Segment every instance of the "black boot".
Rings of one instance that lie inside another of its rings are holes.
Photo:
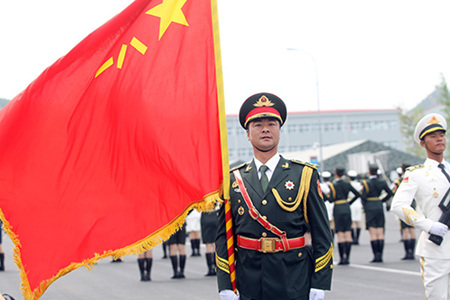
[[[163,257],[161,258],[166,259],[168,257],[167,254],[167,241],[162,243],[163,253]]]
[[[402,260],[406,260],[408,259],[409,245],[409,240],[403,240],[404,245],[405,255],[402,259]]]
[[[172,279],[176,279],[179,278],[178,275],[178,258],[175,254],[175,256],[170,256],[171,261],[173,270],[173,274]]]
[[[140,281],[149,281],[147,280],[146,280],[145,265],[146,263],[145,258],[138,258],[137,260],[141,277]]]
[[[201,256],[200,253],[200,240],[198,239],[193,239],[192,241],[191,239],[192,255],[190,256]]]
[[[378,262],[383,262],[383,256],[384,244],[384,240],[378,240],[378,246],[379,244],[378,249],[379,257]]]
[[[345,242],[340,242],[342,243],[338,243],[338,247],[340,258],[340,259],[339,265],[343,265],[347,264],[345,262],[345,256],[344,258],[345,254]]]
[[[349,259],[351,250],[352,242],[345,242],[346,245],[345,250],[345,264],[349,265]]]
[[[151,273],[152,262],[152,258],[145,258],[146,263],[145,268],[146,276],[145,274],[145,278],[146,280],[144,281],[151,281],[150,273]]]
[[[0,253],[0,271],[4,271],[5,270],[4,261],[4,253]],[[0,229],[1,231],[1,227]]]
[[[201,256],[200,249],[200,239],[197,239],[196,242],[196,256]]]
[[[216,275],[214,261],[214,253],[206,253],[206,260],[208,268],[208,273],[204,275],[206,276],[214,276]]]
[[[191,239],[191,251],[192,249],[191,257],[196,256],[196,239]]]
[[[184,271],[186,260],[186,255],[180,255],[179,258],[179,264],[180,270],[178,274],[178,278],[185,278]]]
[[[362,228],[356,228],[356,237],[355,237],[356,239],[353,244],[358,245],[359,245],[359,240],[361,229]]]
[[[377,262],[377,254],[378,250],[377,243],[378,245],[377,240],[373,240],[372,242],[371,240],[371,246],[374,257],[372,261],[371,262],[371,263],[376,262]]]
[[[415,244],[416,240],[414,239],[409,239],[408,242],[408,249],[406,257],[407,260],[414,260],[414,252]]]

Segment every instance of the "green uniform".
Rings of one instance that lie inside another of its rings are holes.
[[[241,248],[237,243],[237,236],[253,239],[268,238],[277,238],[275,234],[266,229],[249,215],[247,207],[233,174],[231,174],[230,197],[233,231],[235,243],[236,275],[237,288],[241,294],[247,298],[260,300],[289,299],[309,299],[310,287],[329,291],[331,284],[333,261],[332,256],[333,252],[331,231],[326,210],[319,186],[318,172],[313,165],[296,161],[287,160],[281,157],[269,183],[267,190],[263,192],[254,162],[238,167],[247,191],[254,206],[269,222],[281,230],[286,232],[288,239],[303,237],[309,231],[312,237],[312,247],[305,247],[270,253],[265,253],[257,250]],[[220,290],[232,290],[229,271],[224,205],[219,211],[218,228],[216,243],[218,286]]]
[[[366,216],[366,228],[372,227],[379,228],[385,226],[385,220],[383,207],[382,203],[388,201],[392,196],[393,198],[393,193],[384,180],[374,177],[373,177],[368,180],[363,180],[363,187],[362,197],[363,205]],[[380,200],[380,196],[384,190],[387,194]]]

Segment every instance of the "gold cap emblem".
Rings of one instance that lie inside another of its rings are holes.
[[[252,106],[259,107],[265,107],[263,106],[270,107],[276,105],[268,99],[265,95],[264,95],[259,98],[259,100]]]
[[[429,121],[426,123],[431,124],[438,124],[441,122],[436,118],[437,117],[433,115]]]

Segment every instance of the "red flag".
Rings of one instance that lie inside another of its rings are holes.
[[[122,12],[87,37],[71,51],[43,72],[27,89],[12,100],[0,113],[0,214],[9,235],[15,244],[15,259],[21,271],[24,299],[38,299],[55,279],[81,266],[89,266],[104,257],[139,253],[156,245],[168,237],[182,224],[187,213],[193,207],[203,208],[218,199],[223,181],[228,182],[228,164],[216,4],[216,0],[137,0]]]

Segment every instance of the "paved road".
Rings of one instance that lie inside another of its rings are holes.
[[[206,267],[203,247],[201,257],[188,257],[186,267],[186,280],[175,280],[169,279],[172,275],[170,261],[162,258],[162,246],[157,246],[154,250],[154,259],[151,282],[140,282],[136,256],[126,256],[123,263],[112,263],[107,259],[101,261],[91,270],[81,268],[68,274],[54,282],[40,299],[45,300],[66,300],[88,299],[92,300],[127,299],[139,300],[150,299],[170,299],[181,300],[188,299],[205,300],[218,299],[216,283],[215,278],[205,277]],[[400,236],[398,222],[392,214],[387,213],[386,243],[385,248],[384,263],[380,264],[368,263],[372,258],[371,250],[367,231],[362,231],[360,245],[352,247],[351,258],[351,264],[347,266],[335,266],[333,280],[332,291],[326,293],[326,300],[358,299],[371,300],[388,299],[403,300],[425,300],[420,273],[419,261],[401,261],[404,254],[403,244],[399,242]],[[23,299],[20,290],[20,284],[19,273],[11,258],[12,244],[9,238],[4,238],[4,246],[6,253],[6,272],[0,272],[0,292],[7,292],[19,299]],[[335,261],[338,262],[338,254],[335,248]],[[188,256],[191,248],[187,244]]]

